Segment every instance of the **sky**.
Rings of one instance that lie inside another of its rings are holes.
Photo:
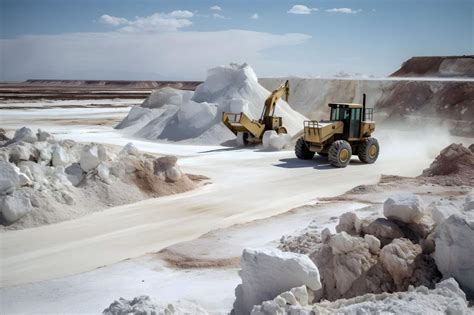
[[[204,80],[208,68],[231,63],[249,63],[260,77],[283,76],[318,77],[350,76],[363,77],[384,77],[397,70],[404,61],[413,56],[458,55],[474,54],[474,0],[300,0],[296,1],[264,0],[224,0],[218,1],[196,0],[0,0],[0,80],[53,79],[179,80]]]

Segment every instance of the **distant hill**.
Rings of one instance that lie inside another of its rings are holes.
[[[399,70],[390,75],[392,77],[464,77],[469,78],[474,77],[474,55],[465,56],[437,56],[417,57],[413,57],[404,62]]]
[[[0,82],[0,99],[107,99],[116,98],[143,99],[147,97],[153,90],[166,87],[170,87],[185,90],[193,90],[202,82],[196,81],[143,81],[121,80],[47,80],[39,79],[37,80],[29,80],[22,82]]]
[[[104,88],[114,88],[121,89],[125,88],[132,89],[156,89],[164,87],[172,87],[180,89],[193,90],[202,82],[196,81],[154,81],[150,80],[146,81],[124,80],[53,80],[31,79],[23,82],[23,84],[35,86],[65,87]]]

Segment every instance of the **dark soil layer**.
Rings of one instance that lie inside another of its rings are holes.
[[[393,77],[474,77],[474,56],[437,56],[417,57],[413,57],[402,64],[401,68],[392,74],[390,75]]]

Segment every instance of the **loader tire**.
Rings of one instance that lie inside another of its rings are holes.
[[[295,146],[295,155],[296,155],[298,159],[308,160],[313,158],[315,154],[315,152],[310,151],[306,144],[303,137],[302,137],[298,139]]]
[[[361,162],[365,163],[370,164],[374,163],[377,159],[379,155],[379,146],[378,142],[376,138],[367,138],[362,141],[362,143],[359,148],[358,152],[358,156]]]
[[[343,140],[338,140],[331,144],[328,153],[328,157],[330,164],[334,166],[339,168],[343,168],[347,166],[351,159],[352,154],[352,150],[350,145],[347,141]]]
[[[238,132],[237,135],[236,141],[238,146],[247,146],[249,143],[249,139],[248,141],[249,134],[246,132]]]

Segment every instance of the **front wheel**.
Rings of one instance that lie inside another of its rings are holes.
[[[370,164],[374,163],[377,159],[379,154],[379,146],[378,142],[376,138],[367,138],[363,140],[361,146],[360,144],[358,156],[361,162],[365,163]]]
[[[331,144],[328,153],[328,157],[330,164],[334,166],[339,168],[343,168],[347,166],[351,160],[352,152],[351,145],[347,141],[343,140],[338,140]]]
[[[249,144],[249,139],[248,141],[249,134],[246,132],[238,132],[237,135],[236,141],[238,146],[245,146]]]
[[[295,146],[295,155],[296,155],[298,159],[308,160],[313,158],[315,154],[314,152],[310,151],[303,137],[302,137],[298,139]]]

